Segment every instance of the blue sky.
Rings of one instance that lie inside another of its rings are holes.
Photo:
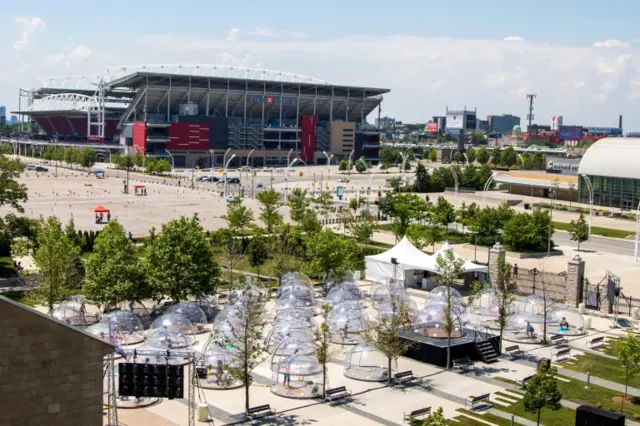
[[[538,0],[534,2],[497,0],[444,2],[421,1],[365,2],[359,0],[311,2],[280,0],[276,2],[252,1],[110,1],[98,11],[85,1],[61,0],[55,8],[43,0],[5,4],[0,0],[1,10],[11,12],[0,17],[0,65],[0,103],[17,109],[17,88],[37,86],[36,76],[100,73],[109,66],[128,64],[221,64],[276,69],[323,78],[339,84],[358,84],[392,89],[383,104],[383,113],[408,121],[424,121],[443,112],[445,108],[477,107],[480,115],[506,113],[526,116],[526,93],[537,92],[536,121],[548,124],[552,115],[563,114],[567,124],[615,126],[618,114],[625,115],[625,130],[640,130],[632,119],[639,111],[640,75],[636,18],[640,12],[640,2],[628,0],[610,1]]]

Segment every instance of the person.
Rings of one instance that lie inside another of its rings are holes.
[[[220,383],[222,380],[224,374],[223,365],[223,361],[219,359],[218,361],[217,359],[216,373],[215,371],[216,384],[220,385]]]
[[[527,332],[527,337],[532,338],[534,338],[534,334],[535,330],[534,328],[528,320],[527,322],[526,330]]]
[[[290,362],[287,361],[287,362],[284,367],[284,379],[283,386],[285,387],[290,386],[290,378],[291,366]]]
[[[516,264],[514,264],[513,270],[513,274],[514,278],[517,278],[518,276],[518,265]]]
[[[568,330],[569,328],[569,324],[565,317],[563,317],[560,323],[560,326],[561,330]]]
[[[345,323],[344,327],[341,330],[342,338],[343,342],[346,341],[346,340],[348,336],[348,324]]]

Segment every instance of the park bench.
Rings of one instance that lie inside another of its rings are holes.
[[[491,404],[489,402],[490,397],[490,393],[481,395],[469,397],[465,400],[465,410],[468,403],[472,411],[478,408],[483,407],[481,408],[491,407]]]
[[[562,344],[567,343],[567,342],[566,338],[562,335],[558,335],[560,334],[551,336],[550,341],[553,345],[558,345]]]
[[[519,345],[515,345],[507,347],[504,350],[505,355],[510,356],[508,357],[514,358],[516,357],[524,354],[524,350],[520,349]]]
[[[603,336],[598,336],[600,337],[595,337],[588,341],[587,344],[590,349],[597,349],[603,347],[605,343],[605,337]]]
[[[403,384],[407,383],[412,382],[418,379],[413,373],[411,369],[406,371],[400,372],[394,374],[394,383],[397,384]]]
[[[271,408],[269,404],[264,405],[252,407],[248,409],[247,414],[248,419],[252,421],[264,418],[269,417],[275,416],[276,411]]]
[[[345,386],[341,386],[339,387],[333,388],[326,390],[325,395],[325,402],[329,402],[331,404],[336,401],[342,400],[351,397],[352,393],[349,391],[347,391]]]
[[[407,414],[408,413],[403,413],[403,416],[404,422],[408,422],[411,423],[412,421],[425,416],[431,413],[431,407],[425,407],[420,409],[414,410]]]
[[[564,361],[570,359],[571,355],[571,351],[569,347],[561,347],[559,348],[558,348],[554,355],[555,357],[555,361],[557,362]]]
[[[520,380],[517,380],[517,383],[520,384],[523,389],[525,388],[527,383],[536,376],[534,375],[529,375]]]
[[[469,357],[466,357],[462,358],[453,360],[453,370],[457,370],[466,371],[470,370],[473,366],[473,362]]]

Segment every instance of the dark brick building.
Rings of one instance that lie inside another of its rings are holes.
[[[73,425],[100,426],[103,422],[103,357],[113,351],[113,346],[82,331],[59,322],[44,314],[0,296],[0,426],[28,426],[32,425],[63,426]]]

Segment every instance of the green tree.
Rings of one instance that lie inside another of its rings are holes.
[[[497,166],[501,164],[501,158],[502,160],[501,153],[501,149],[499,146],[495,146],[491,151],[491,163]]]
[[[239,280],[233,284],[229,305],[234,315],[238,320],[231,329],[232,336],[216,336],[217,344],[223,347],[230,345],[238,348],[233,352],[234,360],[228,367],[229,376],[242,383],[245,391],[245,421],[249,421],[250,395],[250,387],[253,382],[252,372],[263,360],[263,355],[266,350],[264,343],[263,331],[267,322],[265,306],[267,299],[265,295],[266,290],[257,284],[252,286],[242,275]]]
[[[138,252],[132,240],[128,238],[122,225],[116,220],[110,220],[96,239],[94,251],[85,262],[86,276],[83,289],[87,297],[103,308],[115,308],[119,304],[125,301],[141,301],[153,296],[145,280]]]
[[[0,151],[0,207],[7,205],[17,210],[18,212],[23,213],[24,209],[20,203],[25,202],[28,200],[27,186],[18,182],[19,177],[24,170],[24,166],[19,159],[14,159],[7,156],[8,148],[2,148]]]
[[[401,337],[400,333],[407,325],[408,314],[406,306],[404,302],[401,298],[391,297],[390,302],[392,309],[391,315],[386,315],[380,318],[378,322],[370,324],[362,334],[362,338],[373,346],[387,358],[387,377],[389,385],[393,383],[392,364],[409,349],[409,345],[406,340]]]
[[[456,214],[454,206],[450,203],[443,197],[438,197],[438,199],[433,211],[434,211],[435,217],[438,223],[444,227],[446,232],[448,233],[447,228],[450,223],[454,222],[456,218]]]
[[[466,155],[467,153],[467,158],[469,159],[469,163],[474,163],[476,158],[476,151],[474,148],[470,148],[472,149],[467,150]]]
[[[261,235],[254,235],[249,244],[247,250],[248,259],[249,263],[252,267],[256,268],[257,275],[260,279],[260,267],[265,264],[269,256],[269,250],[268,243],[265,237]]]
[[[533,168],[536,170],[545,170],[546,168],[545,158],[541,152],[537,152],[534,154],[533,161]]]
[[[355,238],[357,242],[365,244],[370,243],[376,227],[376,217],[368,210],[364,210],[360,216],[356,217],[346,210],[343,215],[348,233]]]
[[[184,300],[190,295],[194,296],[199,299],[215,293],[218,283],[220,272],[219,266],[215,259],[213,249],[205,234],[197,216],[197,214],[190,218],[182,217],[162,225],[162,231],[145,250],[144,269],[154,293],[158,295],[165,295],[177,302]]]
[[[288,198],[288,205],[290,209],[290,219],[299,224],[303,218],[306,212],[309,207],[309,200],[307,197],[307,190],[299,188],[294,188]]]
[[[510,168],[516,164],[517,158],[517,154],[512,146],[508,146],[506,149],[502,150],[500,159],[500,163],[510,169]]]
[[[267,233],[270,234],[277,228],[283,224],[283,216],[278,210],[282,205],[281,197],[279,193],[273,189],[269,189],[258,193],[257,192],[256,198],[261,204],[260,212],[258,217],[264,225]]]
[[[462,162],[464,157],[463,156],[459,151],[456,151],[453,156],[453,160],[455,163],[459,163]]]
[[[72,288],[76,286],[78,278],[75,260],[80,255],[80,250],[69,237],[62,232],[61,222],[55,217],[50,217],[45,220],[41,219],[42,223],[37,238],[37,246],[34,256],[35,263],[41,275],[38,277],[39,285],[31,295],[32,299],[38,303],[45,303],[51,314],[55,303],[65,300],[69,295]]]
[[[364,173],[368,168],[367,164],[364,158],[362,157],[356,162],[355,167],[356,171],[359,173]]]
[[[349,169],[349,165],[347,160],[341,160],[339,163],[339,171],[346,171]]]
[[[83,243],[75,228],[75,224],[74,222],[73,215],[69,220],[65,226],[64,230],[64,234],[68,236],[68,237],[77,247],[81,249],[83,245],[82,243]]]
[[[525,152],[522,156],[523,161],[522,162],[522,168],[526,170],[530,170],[534,169],[533,159],[530,153],[529,152]]]
[[[490,158],[489,152],[488,151],[486,147],[482,147],[480,148],[479,148],[476,154],[476,160],[479,164],[484,165],[488,163]]]
[[[549,227],[551,227],[551,236],[553,233],[553,227],[548,212],[537,208],[531,214],[523,213],[518,213],[514,215],[508,220],[504,226],[503,240],[505,245],[512,250],[524,252],[541,251],[546,251],[549,235]]]
[[[437,152],[435,148],[432,148],[429,152],[428,156],[428,160],[432,162],[436,162],[437,160]]]
[[[322,321],[316,333],[315,353],[317,361],[322,367],[322,399],[326,398],[326,394],[327,374],[328,370],[327,366],[333,357],[331,341],[330,337],[331,337],[329,326],[328,317],[332,307],[326,304],[322,306]]]
[[[463,231],[464,227],[468,228],[472,226],[480,209],[478,205],[474,202],[468,205],[463,201],[461,205],[456,212],[456,218],[457,222],[463,225]]]
[[[452,294],[452,287],[456,280],[462,276],[462,269],[463,261],[456,258],[452,249],[448,249],[442,253],[437,255],[436,262],[440,275],[438,277],[439,284],[447,288],[444,298],[443,313],[443,328],[447,335],[447,353],[446,368],[449,369],[451,365],[451,337],[453,332],[456,328],[461,326],[459,317],[462,313],[455,301]]]
[[[398,150],[387,146],[381,150],[379,155],[381,164],[383,164],[387,167],[398,164],[402,161],[401,160],[400,155]]]
[[[425,193],[429,191],[430,187],[430,177],[427,169],[422,163],[418,163],[415,173],[415,180],[413,184],[413,191],[420,193]]]
[[[352,269],[356,266],[359,254],[359,248],[353,239],[344,237],[335,233],[329,229],[324,229],[310,236],[306,241],[306,254],[309,270],[316,276],[323,279],[328,276],[331,271],[338,274],[341,274]]]
[[[413,223],[407,227],[405,235],[414,246],[419,249],[422,250],[430,245],[435,244],[439,238],[440,234],[440,230],[439,227],[435,227],[437,231],[435,238],[431,238],[434,234],[430,232],[431,228],[417,223]]]
[[[550,367],[545,363],[541,363],[540,367],[536,375],[526,383],[526,389],[523,400],[525,411],[532,413],[537,414],[537,425],[539,425],[542,409],[548,409],[554,411],[560,410],[562,406],[561,404],[562,396],[558,386],[558,381],[556,375],[557,371],[554,367]]]
[[[624,396],[621,401],[621,413],[624,413],[624,400],[627,399],[628,385],[629,380],[640,373],[640,337],[637,335],[629,332],[626,338],[617,339],[614,351],[616,357],[623,367],[623,373],[622,378],[625,383],[625,391]]]
[[[421,422],[421,426],[447,426],[450,424],[444,416],[442,407],[440,407],[435,411],[433,411],[426,416]]]
[[[485,143],[487,139],[486,138],[482,131],[477,131],[472,134],[471,141],[474,144],[478,144]]]
[[[242,235],[252,226],[253,218],[253,213],[251,209],[243,204],[243,200],[241,197],[237,197],[227,203],[227,211],[225,217],[228,227],[235,237],[236,236]]]
[[[427,203],[421,198],[414,194],[397,194],[387,193],[380,201],[380,212],[393,218],[394,228],[394,233],[397,239],[403,238],[405,232],[411,221],[423,218],[427,209]]]
[[[585,241],[589,240],[589,226],[585,218],[584,214],[580,211],[580,215],[577,221],[571,220],[570,223],[570,233],[572,241],[576,241],[578,246],[576,250],[580,251],[580,244]]]
[[[502,349],[503,335],[509,316],[512,312],[512,308],[517,299],[516,295],[517,285],[512,275],[512,268],[510,264],[506,263],[504,256],[497,258],[497,273],[495,277],[492,277],[493,300],[498,309],[498,320],[500,341],[499,346],[498,353],[502,353]]]
[[[328,192],[323,192],[316,197],[312,199],[314,207],[318,213],[328,219],[329,214],[335,210],[333,203],[333,196]]]
[[[308,234],[312,234],[322,229],[322,225],[319,223],[317,215],[315,211],[311,209],[307,209],[300,223],[300,228],[304,233]]]

